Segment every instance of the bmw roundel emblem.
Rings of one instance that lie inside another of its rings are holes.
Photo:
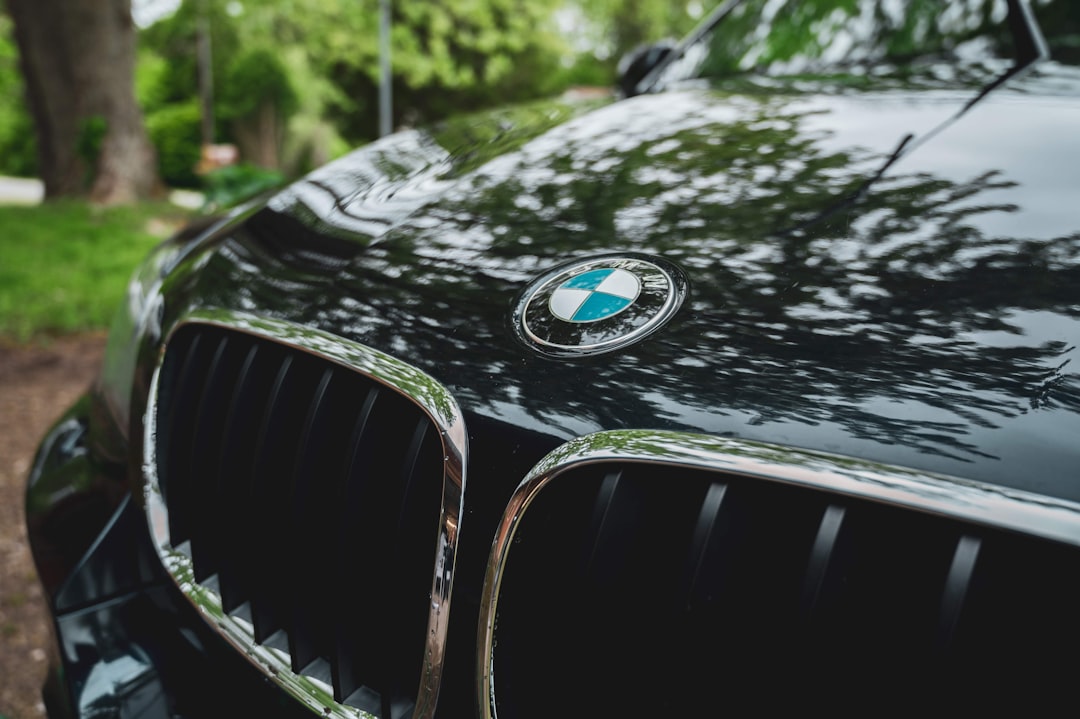
[[[594,354],[621,348],[651,334],[675,313],[685,295],[687,283],[681,271],[670,263],[651,256],[619,255],[590,258],[560,267],[538,278],[527,287],[515,310],[515,326],[523,340],[539,352],[559,356]]]

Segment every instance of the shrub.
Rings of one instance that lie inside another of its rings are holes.
[[[240,164],[213,170],[204,176],[205,209],[214,210],[232,206],[283,184],[285,179],[281,173],[245,164]]]
[[[146,123],[151,140],[156,147],[161,174],[165,182],[171,186],[190,187],[197,187],[201,184],[195,172],[195,168],[200,159],[201,139],[200,123],[201,115],[197,102],[193,100],[188,102],[168,105],[147,116]]]
[[[23,84],[18,65],[18,54],[13,37],[13,28],[10,18],[0,12],[0,174],[23,176],[32,176],[36,174],[36,149],[32,122],[24,100]]]
[[[270,103],[283,118],[287,118],[297,110],[298,98],[291,83],[288,70],[276,52],[263,48],[256,48],[242,54],[231,63],[224,86],[220,92],[218,113],[224,121],[252,117],[265,104]]]

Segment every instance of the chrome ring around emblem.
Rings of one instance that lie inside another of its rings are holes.
[[[595,257],[561,266],[543,275],[530,284],[523,293],[514,311],[514,326],[520,338],[535,350],[548,355],[564,357],[603,353],[624,347],[651,334],[672,317],[683,301],[688,284],[682,271],[671,263],[656,257],[623,254]]]

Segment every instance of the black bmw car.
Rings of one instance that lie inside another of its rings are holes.
[[[55,620],[57,658],[44,691],[50,717],[330,716],[335,717],[660,717],[789,712],[877,713],[1068,706],[1080,669],[1080,168],[1080,6],[1073,0],[744,0],[725,3],[685,42],[645,53],[625,70],[626,98],[517,106],[388,137],[330,164],[268,199],[163,243],[134,275],[113,329],[101,378],[46,437],[29,479],[27,506],[33,551]]]

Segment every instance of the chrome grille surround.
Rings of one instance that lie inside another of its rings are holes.
[[[497,717],[495,678],[496,633],[501,586],[517,530],[534,500],[556,479],[576,468],[614,463],[710,471],[741,478],[828,492],[834,495],[868,501],[1052,541],[1075,548],[1080,546],[1080,504],[1017,490],[829,454],[750,441],[668,431],[620,430],[595,433],[574,439],[551,452],[520,483],[506,507],[491,547],[481,598],[477,660],[477,702],[485,719]],[[970,572],[972,542],[963,536],[955,558],[952,573]]]
[[[360,374],[412,401],[431,421],[439,431],[443,454],[442,498],[436,546],[432,547],[434,566],[423,664],[413,718],[426,719],[433,717],[441,679],[460,520],[462,516],[467,460],[467,435],[461,411],[447,389],[421,371],[380,352],[331,334],[288,322],[230,310],[200,309],[186,315],[171,328],[169,340],[176,331],[188,325],[205,325],[250,335],[307,353]],[[150,385],[143,432],[142,491],[150,535],[163,566],[181,591],[208,624],[267,677],[313,711],[328,717],[369,717],[376,716],[335,700],[333,687],[322,679],[294,672],[288,651],[257,643],[251,622],[223,611],[222,598],[211,582],[197,583],[191,555],[171,545],[169,514],[158,475],[157,422],[161,374],[168,340],[162,346]]]

